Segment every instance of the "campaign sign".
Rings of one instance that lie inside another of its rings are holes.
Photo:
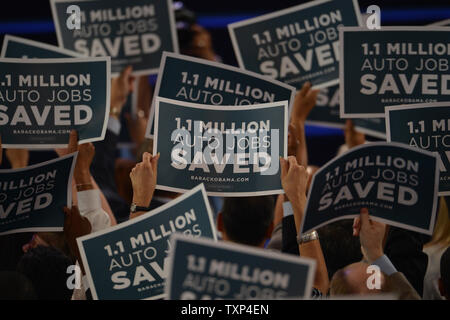
[[[164,286],[167,276],[168,254],[172,249],[169,241],[171,235],[177,232],[194,237],[204,237],[217,239],[213,217],[203,185],[198,185],[197,187],[174,200],[156,209],[136,218],[107,229],[78,238],[77,241],[92,293],[94,299],[107,300],[116,299],[120,300],[151,299],[159,299],[164,297]]]
[[[162,57],[160,70],[153,97],[160,97],[199,104],[211,105],[234,106],[267,103],[288,100],[290,106],[294,101],[296,89],[283,83],[262,75],[219,63],[177,54],[165,52]],[[151,136],[154,117],[154,107],[152,107],[150,119],[147,130],[147,137]]]
[[[0,57],[3,58],[21,58],[25,59],[38,58],[71,58],[82,57],[84,56],[76,52],[64,49],[44,43],[30,40],[14,36],[9,35],[5,35],[1,52]]]
[[[365,28],[351,27],[340,28],[341,53],[340,68],[340,105],[342,118],[383,118],[385,114],[384,106],[400,104],[425,103],[450,100],[450,27],[429,27],[383,27],[379,30],[369,30]]]
[[[53,232],[63,231],[65,213],[63,211],[63,207],[71,207],[72,201],[72,178],[77,156],[77,152],[56,159],[20,169],[4,169],[0,170],[0,235],[24,232]]]
[[[329,162],[314,175],[308,198],[307,205],[302,225],[302,233],[306,233],[312,230],[335,221],[359,216],[361,208],[367,208],[372,218],[402,228],[431,235],[433,231],[438,197],[439,170],[436,156],[430,152],[398,143],[377,142],[356,147]]]
[[[70,130],[77,129],[79,137],[79,143],[85,143],[103,140],[106,132],[110,106],[110,57],[100,58],[72,58],[50,59],[0,59],[0,131],[5,148],[49,148],[64,147],[68,144]]]
[[[357,131],[376,138],[385,140],[386,138],[386,130],[385,119],[383,118],[371,118],[361,119],[357,118],[359,119],[352,119],[353,122]]]
[[[173,246],[170,255],[169,273],[165,291],[168,299],[173,300],[208,300],[212,299],[229,300],[243,300],[308,299],[311,294],[316,265],[314,260],[269,251],[242,245],[213,241],[201,238],[194,239],[179,235],[174,235],[171,239]]]
[[[281,184],[279,158],[287,156],[288,101],[248,106],[222,106],[200,105],[157,97],[155,104],[155,132],[153,154],[160,153],[158,173],[157,189],[183,193],[199,183],[204,183],[208,194],[212,196],[252,196],[284,193]]]
[[[133,66],[133,75],[143,75],[157,73],[161,56],[163,51],[171,51],[178,52],[178,43],[173,8],[171,0],[50,0],[59,46],[75,51],[87,56],[111,56],[112,62],[112,73],[115,77],[128,65]],[[77,13],[74,5],[78,7],[80,20],[77,26]]]
[[[345,124],[345,119],[340,119],[339,102],[339,85],[333,86],[321,89],[317,97],[316,105],[311,111],[307,119],[307,123],[310,124],[330,127],[339,128],[344,128]]]
[[[317,0],[251,19],[231,24],[228,26],[236,57],[241,68],[264,74],[300,89],[304,82],[309,81],[317,88],[338,84],[339,38],[338,26],[357,26],[361,25],[360,9],[356,0]]]
[[[444,102],[438,103],[407,105],[386,107],[386,127],[388,128],[387,137],[388,141],[400,142],[432,152],[436,154],[440,171],[439,188],[439,196],[450,196],[450,102]]]

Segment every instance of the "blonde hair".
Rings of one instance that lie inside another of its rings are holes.
[[[448,209],[446,201],[444,197],[440,197],[440,205],[437,220],[431,241],[424,246],[427,247],[434,245],[438,245],[444,247],[450,246],[450,221]]]

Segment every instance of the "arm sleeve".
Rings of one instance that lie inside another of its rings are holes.
[[[92,232],[94,232],[105,229],[111,226],[111,222],[109,216],[102,208],[101,203],[100,194],[99,190],[92,189],[94,190],[88,190],[77,193],[79,210],[81,215],[87,218],[91,224],[92,228]]]

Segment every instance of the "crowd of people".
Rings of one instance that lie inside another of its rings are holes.
[[[312,297],[322,299],[352,295],[357,296],[389,294],[398,299],[428,299],[441,300],[450,298],[450,215],[445,199],[441,197],[438,216],[432,237],[373,221],[367,208],[361,208],[360,218],[335,222],[307,234],[301,234],[300,229],[312,177],[318,168],[308,163],[305,123],[311,110],[315,107],[318,91],[311,88],[311,83],[305,83],[296,95],[289,123],[288,158],[280,160],[283,195],[275,196],[211,198],[212,207],[216,209],[216,224],[222,240],[314,259],[316,266]],[[71,131],[68,148],[55,150],[55,157],[79,151],[73,178],[73,204],[71,209],[65,207],[61,213],[65,215],[64,232],[20,233],[0,236],[0,299],[91,299],[89,290],[68,288],[67,283],[67,268],[77,263],[85,274],[76,238],[116,225],[147,213],[143,211],[130,212],[130,205],[155,209],[180,195],[155,189],[159,155],[151,155],[152,140],[145,137],[152,96],[152,89],[146,76],[136,78],[132,76],[132,67],[127,67],[111,84],[111,109],[106,136],[103,141],[78,145],[77,131]],[[219,60],[213,47],[210,33],[195,22],[195,16],[186,10],[179,10],[176,15],[178,22],[181,53],[209,60]],[[29,150],[2,149],[0,139],[0,161],[8,162],[13,169],[27,167],[29,160]],[[366,143],[365,136],[356,130],[351,120],[347,120],[345,128],[345,150]],[[119,158],[119,135],[121,130],[127,130],[135,146],[133,150],[134,161]],[[138,107],[137,118],[121,112],[134,88],[138,88]],[[377,265],[381,271],[381,286],[374,288],[367,284],[371,273],[366,272],[371,265]],[[127,127],[121,125],[121,116],[126,119]]]

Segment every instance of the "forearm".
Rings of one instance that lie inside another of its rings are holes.
[[[298,164],[307,167],[308,163],[307,143],[306,142],[305,123],[302,121],[298,121],[294,124],[296,128],[296,138],[297,142],[296,153],[296,159]]]
[[[316,261],[316,270],[314,282],[314,287],[320,290],[324,294],[328,293],[329,283],[328,272],[323,254],[319,239],[313,240],[299,245],[300,256],[313,259]]]

